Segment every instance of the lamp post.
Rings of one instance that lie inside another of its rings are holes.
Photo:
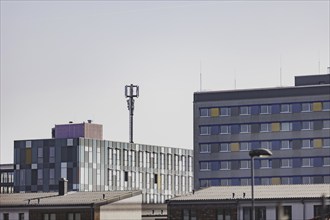
[[[258,149],[250,150],[249,155],[251,158],[251,192],[252,210],[252,220],[255,220],[255,215],[254,198],[254,157],[267,157],[272,155],[272,153],[270,150],[262,148]]]

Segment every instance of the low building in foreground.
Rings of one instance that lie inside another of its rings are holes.
[[[199,190],[190,195],[173,198],[168,201],[168,219],[173,220],[186,219],[184,220],[199,219],[228,220],[251,220],[251,186],[219,186],[217,187],[210,187]],[[298,184],[296,185],[260,185],[255,187],[255,201],[256,219],[263,220],[269,220],[280,219],[279,215],[279,210],[286,215],[288,220],[298,220],[311,219],[322,214],[322,199],[327,208],[325,212],[328,215],[330,211],[330,184]]]
[[[142,196],[141,191],[107,191],[105,192],[70,192],[61,196],[57,192],[47,193],[14,193],[1,195],[0,208],[0,219],[3,220],[15,219],[20,220],[60,220],[64,219],[73,220],[99,220],[104,219],[108,220],[129,219],[141,219],[142,213]]]

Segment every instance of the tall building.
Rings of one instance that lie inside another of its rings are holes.
[[[101,130],[95,129],[94,138],[85,138],[86,133],[76,132],[87,125],[96,128],[98,127],[90,123],[59,125],[54,127],[55,138],[50,139],[28,140],[20,140],[14,142],[14,163],[16,167],[14,174],[15,179],[14,188],[14,192],[50,192],[58,190],[58,179],[63,178],[68,179],[68,189],[71,191],[102,191],[125,190],[142,190],[143,203],[163,203],[168,199],[176,195],[185,194],[192,191],[193,179],[192,150],[141,144],[110,141],[99,139]]]
[[[265,148],[270,149],[273,154],[271,158],[255,158],[255,185],[284,184],[303,184],[330,183],[330,74],[311,76],[300,76],[295,78],[295,87],[285,87],[207,92],[194,92],[194,189],[210,186],[237,185],[250,185],[250,160],[249,153],[250,149]]]

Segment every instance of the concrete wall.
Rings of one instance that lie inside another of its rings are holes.
[[[124,199],[120,201],[116,202],[106,205],[100,207],[100,220],[130,220],[130,219],[135,220],[142,219],[142,195],[138,195],[130,198]]]

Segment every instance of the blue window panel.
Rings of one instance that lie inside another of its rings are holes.
[[[259,113],[259,106],[252,106],[251,109],[251,114],[254,115],[258,115]]]
[[[259,159],[258,160],[254,160],[254,168],[256,169],[260,169],[261,163]]]
[[[211,135],[215,135],[219,134],[219,126],[211,126]]]
[[[292,126],[293,131],[300,131],[301,129],[301,122],[294,122],[293,121]]]
[[[293,104],[292,105],[292,112],[295,113],[301,112],[301,104],[299,103],[295,103]]]
[[[280,141],[272,141],[272,150],[280,150],[280,145],[281,147]]]
[[[314,160],[314,167],[322,167],[322,158],[318,157],[319,158],[313,158]]]
[[[260,142],[255,141],[251,143],[251,147],[252,149],[256,149],[260,148]]]
[[[211,163],[211,169],[212,171],[219,170],[220,169],[219,164],[219,162],[218,161],[214,161],[212,162]]]
[[[219,182],[220,182],[219,179],[211,179],[211,186],[219,186],[220,185]]]
[[[261,178],[255,178],[255,185],[261,185]]]
[[[237,178],[233,178],[235,179],[231,179],[231,185],[236,186],[240,186],[240,180]]]
[[[293,184],[302,184],[302,178],[300,177],[293,177]]]
[[[277,114],[280,113],[280,105],[278,104],[273,104],[272,107],[272,112],[273,114]]]
[[[294,158],[293,161],[293,168],[301,167],[301,159],[299,158]]]
[[[240,129],[239,125],[231,125],[231,134],[238,134],[240,130]]]

